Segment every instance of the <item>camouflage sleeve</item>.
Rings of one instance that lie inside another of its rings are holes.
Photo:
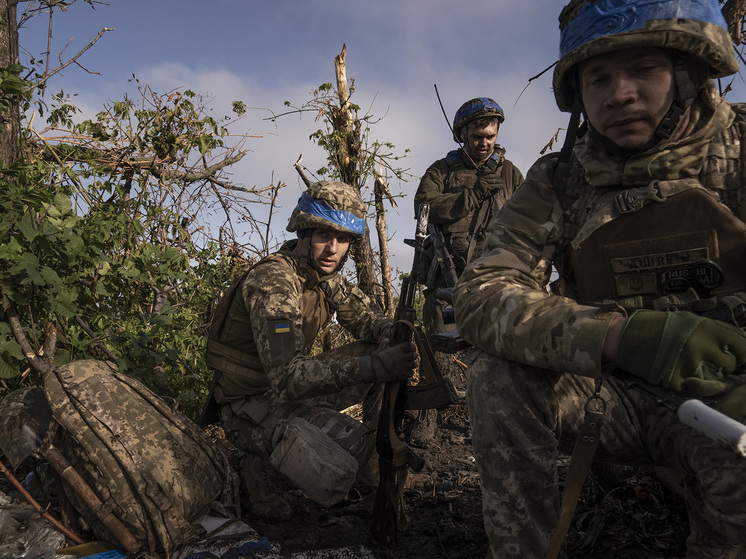
[[[556,161],[555,156],[548,156],[538,160],[530,170],[526,179],[492,224],[483,255],[468,266],[459,280],[454,292],[454,303],[458,328],[463,338],[480,349],[511,360],[539,367],[596,377],[600,368],[603,341],[612,318],[618,315],[592,307],[582,305],[571,299],[551,294],[546,289],[552,270],[552,263],[561,235],[563,224],[562,211],[551,185]]]
[[[415,204],[415,215],[420,204],[424,202],[430,204],[429,221],[434,224],[451,223],[465,216],[478,207],[481,200],[473,189],[465,189],[455,192],[445,192],[445,185],[446,175],[443,169],[444,163],[439,161],[430,166],[421,180],[414,198]]]
[[[302,327],[301,303],[302,281],[287,262],[275,260],[254,268],[243,285],[242,293],[249,313],[252,331],[263,366],[273,389],[281,399],[296,400],[334,393],[345,387],[359,382],[359,370],[357,359],[349,358],[340,360],[318,359],[309,356],[306,352]]]
[[[338,305],[337,318],[340,324],[352,334],[356,339],[374,343],[378,342],[382,334],[387,332],[392,323],[391,319],[378,310],[372,300],[360,289],[346,280],[340,273],[338,281],[334,287],[333,298]]]

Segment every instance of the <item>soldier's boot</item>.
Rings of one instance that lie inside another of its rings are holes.
[[[239,473],[243,492],[242,507],[251,514],[263,519],[275,521],[289,520],[292,515],[292,510],[286,499],[285,489],[286,485],[281,475],[267,462],[255,455],[248,454],[241,459]]]

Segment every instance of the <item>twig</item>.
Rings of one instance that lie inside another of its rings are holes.
[[[54,526],[68,538],[78,545],[86,542],[76,535],[63,525],[42,507],[26,490],[1,460],[0,462],[0,470],[10,482],[21,494],[24,498],[37,512]]]
[[[24,354],[34,369],[42,375],[48,374],[52,369],[52,365],[44,359],[33,349],[24,333],[20,320],[14,308],[9,306],[6,312],[11,329]]]
[[[301,163],[303,156],[301,152],[299,157],[295,163],[294,167],[299,174],[304,183],[306,187],[310,187],[312,183],[310,179],[306,175],[303,170]]]
[[[95,334],[87,324],[83,320],[77,313],[74,318],[79,325],[91,338],[96,344],[99,349],[104,352],[111,361],[116,362],[117,360],[113,353],[109,349]]]
[[[44,75],[34,86],[37,87],[44,85],[49,78],[58,73],[66,67],[77,60],[82,54],[90,48],[108,31],[114,30],[114,28],[110,28],[104,27],[91,42],[72,58],[66,62],[61,64],[58,68],[49,73]]]

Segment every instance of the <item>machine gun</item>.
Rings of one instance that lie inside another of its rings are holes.
[[[385,385],[375,447],[379,457],[379,473],[380,479],[375,498],[371,530],[373,538],[379,545],[391,550],[396,549],[396,536],[399,529],[406,529],[407,523],[403,500],[403,491],[408,466],[418,473],[424,466],[424,460],[415,454],[403,439],[402,422],[405,410],[440,408],[459,402],[451,380],[442,378],[426,337],[414,327],[416,316],[414,305],[424,241],[426,236],[429,205],[421,203],[418,212],[415,240],[404,241],[414,247],[413,265],[411,274],[404,279],[389,338],[392,345],[415,341],[419,354],[420,383],[413,387],[402,381],[389,382]]]

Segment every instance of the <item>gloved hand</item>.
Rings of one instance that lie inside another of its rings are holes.
[[[714,407],[719,411],[728,416],[746,425],[746,385],[740,385],[727,392],[723,397],[719,399]]]
[[[717,401],[713,407],[724,414],[746,425],[746,374],[733,374],[720,381],[705,381],[695,378],[685,379],[682,384],[682,395],[699,398],[719,397]]]
[[[487,177],[479,177],[473,187],[474,194],[476,195],[479,200],[483,200],[493,195],[502,186],[502,182],[496,184],[494,180],[491,180]]]
[[[634,313],[626,322],[617,347],[616,362],[619,367],[654,384],[678,393],[682,393],[682,384],[686,378],[698,379],[704,383],[723,380],[735,372],[744,372],[746,362],[746,336],[740,329],[720,321],[709,319],[687,312],[667,312],[642,310]]]
[[[411,376],[416,365],[416,347],[411,341],[391,346],[387,345],[369,356],[358,358],[362,383],[385,383],[397,380],[405,380]]]

